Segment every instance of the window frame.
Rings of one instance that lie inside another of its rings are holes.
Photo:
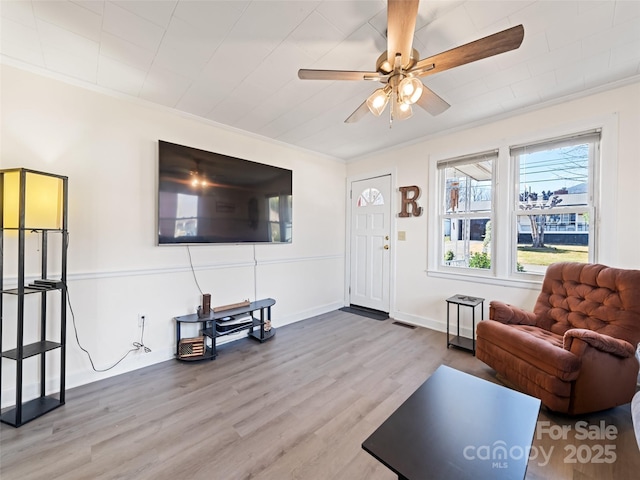
[[[518,152],[524,150],[528,147],[539,151],[583,143],[590,143],[588,159],[588,186],[587,205],[569,206],[558,206],[554,214],[582,214],[587,213],[594,221],[589,221],[588,238],[588,262],[593,263],[597,261],[597,226],[596,215],[598,195],[597,178],[601,156],[602,132],[600,128],[584,131],[517,145],[509,146],[508,156],[511,167],[511,174],[510,179],[511,193],[509,203],[511,207],[510,222],[511,238],[509,248],[510,253],[508,266],[510,276],[533,280],[543,278],[546,271],[542,272],[521,272],[517,271],[518,257],[517,251],[518,243],[518,218],[533,214],[547,215],[551,212],[542,208],[529,210],[525,213],[519,208],[520,182],[520,168]]]
[[[502,135],[479,141],[477,137],[469,140],[453,136],[451,142],[443,143],[444,147],[428,154],[427,243],[427,259],[425,273],[429,277],[487,284],[514,288],[539,289],[544,276],[511,271],[511,265],[517,265],[510,248],[499,249],[497,240],[513,244],[512,238],[514,230],[511,212],[511,200],[514,196],[513,167],[510,157],[510,146],[543,142],[549,139],[573,136],[579,132],[600,129],[599,153],[593,162],[590,177],[593,184],[593,218],[589,221],[594,228],[592,262],[612,264],[620,260],[616,248],[616,226],[618,221],[616,194],[602,195],[603,191],[615,192],[618,178],[618,147],[619,125],[618,113],[614,112],[561,123],[553,126],[533,129],[526,127],[531,123],[507,124],[506,132]],[[491,150],[497,147],[499,151],[494,178],[496,185],[493,193],[494,217],[492,221],[492,239],[493,247],[492,275],[481,275],[474,269],[446,269],[439,265],[440,254],[439,241],[440,230],[439,221],[440,183],[437,165],[439,161],[463,156],[470,153]],[[605,217],[600,212],[609,212]],[[447,145],[456,145],[453,149]],[[520,133],[513,132],[520,129]]]
[[[493,276],[494,264],[488,269],[476,268],[465,266],[453,266],[444,264],[445,249],[443,240],[444,236],[443,224],[446,219],[458,219],[468,221],[488,218],[488,222],[494,223],[494,212],[496,181],[496,166],[499,156],[499,152],[496,148],[475,153],[445,159],[435,162],[438,182],[437,194],[438,201],[437,205],[438,229],[437,243],[438,257],[438,270],[453,273],[465,274],[469,273],[482,276]],[[492,160],[490,210],[457,212],[448,213],[444,205],[446,194],[446,169],[458,165],[465,165],[481,159]],[[494,255],[494,241],[490,245],[489,254],[492,259]]]
[[[287,218],[286,212],[292,212],[292,194],[272,194],[266,196],[266,214],[269,232],[269,237],[271,241],[274,241],[273,229],[276,228],[281,239],[275,241],[279,243],[291,243],[292,239],[292,218]],[[277,212],[278,220],[272,220],[271,212],[272,214],[271,203],[272,199],[276,199],[278,204]]]

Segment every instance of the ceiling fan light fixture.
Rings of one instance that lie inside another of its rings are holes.
[[[203,188],[208,186],[208,183],[205,177],[197,170],[191,172],[191,186],[195,188],[201,187]]]
[[[380,116],[384,110],[389,100],[389,93],[386,87],[375,90],[368,98],[367,101],[367,106],[372,114],[376,116]]]
[[[398,93],[399,101],[405,104],[411,105],[416,103],[420,98],[423,92],[423,85],[421,81],[417,78],[413,77],[406,77],[400,81],[398,85]]]
[[[396,101],[393,102],[391,114],[393,120],[405,120],[411,117],[413,112],[411,105],[400,101],[399,95]]]
[[[299,78],[313,80],[370,80],[388,84],[382,89],[378,89],[346,119],[344,123],[355,123],[370,112],[375,116],[380,116],[390,100],[392,105],[389,112],[390,124],[396,119],[407,119],[412,115],[411,105],[417,105],[432,115],[438,115],[451,106],[418,79],[424,76],[441,72],[517,49],[521,46],[524,38],[524,28],[521,24],[420,60],[419,53],[413,46],[419,10],[419,0],[387,0],[387,49],[377,58],[375,71],[323,70],[300,69],[298,73]]]

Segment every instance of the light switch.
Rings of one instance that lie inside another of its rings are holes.
[[[405,241],[406,239],[406,232],[404,231],[398,231],[398,240],[401,241]]]

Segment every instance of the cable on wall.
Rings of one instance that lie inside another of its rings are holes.
[[[190,250],[189,245],[186,245],[187,250],[189,259],[190,266],[193,276],[195,282],[197,287],[200,292],[201,295],[203,295],[203,291],[198,282],[198,281],[193,264]]]
[[[143,317],[140,342],[133,342],[133,348],[129,350],[117,361],[109,367],[102,369],[96,368],[90,353],[87,349],[83,347],[80,341],[76,323],[75,314],[72,305],[67,284],[65,282],[66,299],[71,315],[74,332],[76,341],[79,347],[87,356],[90,362],[92,369],[96,372],[105,372],[111,370],[124,360],[128,355],[141,349],[146,353],[150,353],[151,349],[144,345],[144,338],[145,320]]]
[[[253,267],[254,299],[257,299],[257,263],[256,245],[255,242],[252,246],[253,250]],[[203,290],[199,284],[193,263],[189,245],[186,245],[189,261],[191,271],[196,285],[201,295],[203,295]]]
[[[79,339],[79,336],[75,316],[70,297],[68,285],[65,282],[66,301],[68,305],[71,315],[75,338],[79,348],[86,354],[90,362],[92,369],[96,372],[105,372],[111,370],[125,359],[129,354],[142,349],[146,353],[150,353],[151,349],[144,345],[144,340],[145,318],[142,319],[142,326],[140,342],[133,342],[133,348],[129,350],[116,362],[108,368],[100,369],[96,368],[90,353],[87,349],[83,347]],[[64,248],[68,250],[70,239],[68,232],[66,236],[67,237]]]
[[[257,296],[257,264],[256,249],[256,245],[254,242],[253,247],[253,255],[254,265],[253,270],[254,270],[253,274],[254,280],[254,301],[257,301],[258,297]]]

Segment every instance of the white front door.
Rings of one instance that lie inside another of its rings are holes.
[[[350,304],[382,311],[389,312],[390,302],[390,234],[391,206],[391,175],[377,177],[358,181],[351,182],[351,238],[350,261]]]

